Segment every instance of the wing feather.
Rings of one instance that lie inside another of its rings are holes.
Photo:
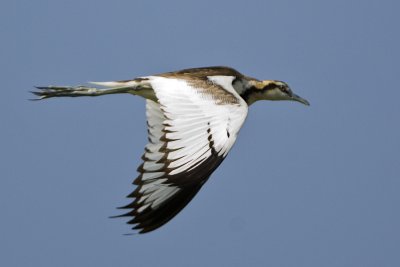
[[[142,164],[138,169],[139,175],[134,182],[138,187],[127,197],[135,198],[131,203],[123,208],[132,209],[127,213],[121,216],[133,217],[128,223],[133,225],[133,229],[137,229],[141,233],[149,232],[163,225],[171,219],[190,202],[212,173],[224,159],[234,143],[237,135],[247,115],[247,105],[237,94],[233,88],[226,88],[227,84],[231,83],[234,77],[227,77],[228,80],[223,80],[224,88],[218,85],[218,79],[214,81],[214,90],[225,90],[220,95],[230,94],[240,101],[222,104],[204,88],[199,88],[184,80],[149,75],[148,80],[154,91],[158,101],[146,100],[146,112],[148,128],[148,138],[149,142],[146,146]]]

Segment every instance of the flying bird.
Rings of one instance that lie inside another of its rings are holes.
[[[150,232],[165,224],[183,209],[197,193],[230,151],[246,118],[249,106],[259,100],[287,100],[300,102],[305,105],[309,105],[308,101],[293,93],[285,82],[274,80],[259,80],[242,74],[231,67],[213,67],[195,68],[135,78],[130,80],[92,83],[104,88],[80,86],[73,87],[65,86],[57,86],[37,87],[38,91],[31,92],[37,96],[37,100],[58,97],[100,96],[110,94],[132,94],[145,98],[148,135],[148,142],[142,157],[143,163],[138,167],[139,176],[133,181],[137,188],[127,197],[132,199],[131,203],[121,208],[128,209],[128,212],[115,217],[128,217],[133,229],[140,233]]]

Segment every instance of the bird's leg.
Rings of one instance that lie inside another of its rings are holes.
[[[92,87],[80,86],[73,87],[69,86],[47,86],[45,87],[35,87],[40,91],[33,91],[31,92],[39,98],[32,100],[39,100],[54,97],[68,97],[91,96],[98,96],[108,94],[131,93],[136,89],[132,86],[116,87],[105,89],[100,89]]]

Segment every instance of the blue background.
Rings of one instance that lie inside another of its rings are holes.
[[[140,1],[16,1],[1,1],[0,8],[1,41],[0,154],[0,266],[400,266],[400,176],[399,75],[400,45],[398,1]],[[291,102],[259,102],[252,106],[248,118],[230,155],[189,205],[176,218],[159,230],[145,235],[123,236],[131,230],[123,219],[107,219],[111,215],[119,214],[115,207],[129,203],[125,196],[133,190],[132,182],[147,138],[143,99],[127,95],[115,95],[97,98],[55,99],[39,102],[27,102],[34,85],[77,85],[90,81],[118,80],[185,68],[211,65],[229,65],[248,75],[263,79],[277,79],[287,81],[294,91],[311,102],[310,108]]]

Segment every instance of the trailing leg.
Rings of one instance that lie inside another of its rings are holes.
[[[101,89],[92,87],[80,86],[73,87],[69,86],[57,86],[35,87],[40,91],[31,91],[35,95],[39,98],[32,100],[38,100],[55,97],[68,97],[91,96],[97,96],[109,94],[134,93],[137,86],[131,86],[113,87],[114,88]]]

